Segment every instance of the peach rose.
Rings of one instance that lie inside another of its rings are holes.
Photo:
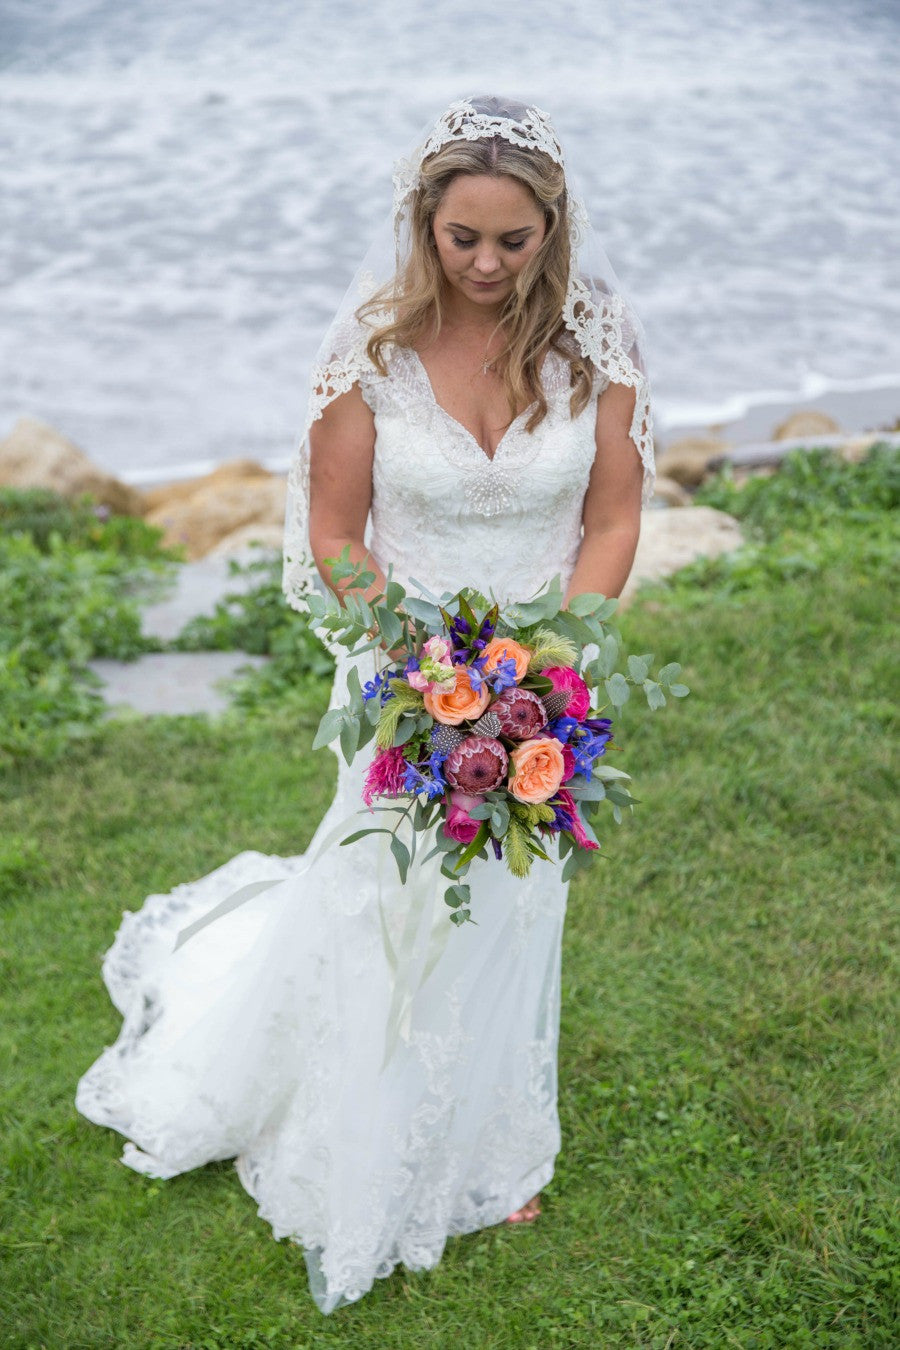
[[[515,660],[515,676],[517,683],[521,681],[527,672],[531,653],[529,649],[509,638],[503,637],[495,637],[486,646],[482,654],[486,659],[483,673],[487,674],[498,666],[501,660],[511,659]]]
[[[485,683],[477,693],[473,688],[468,667],[459,664],[456,668],[456,679],[453,685],[438,685],[423,694],[426,711],[438,722],[449,725],[457,725],[467,720],[477,720],[487,707],[490,700],[490,691]]]
[[[557,792],[567,770],[562,745],[554,737],[542,737],[523,742],[510,756],[514,772],[509,783],[509,791],[516,799],[529,804],[545,802]]]

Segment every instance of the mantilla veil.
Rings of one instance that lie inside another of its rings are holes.
[[[571,248],[569,277],[561,320],[600,379],[636,389],[636,399],[630,434],[644,468],[643,498],[646,504],[653,492],[654,466],[650,396],[642,326],[624,295],[607,256],[593,228],[549,116],[538,107],[484,95],[453,102],[419,140],[413,152],[395,165],[393,211],[378,229],[321,343],[311,369],[307,412],[299,446],[289,471],[284,550],[283,590],[292,607],[303,610],[305,596],[318,580],[308,540],[309,428],[330,403],[373,367],[365,347],[370,336],[384,321],[357,317],[358,308],[402,273],[410,251],[410,220],[423,162],[450,141],[502,137],[513,144],[544,153],[563,168],[566,178],[567,213]]]

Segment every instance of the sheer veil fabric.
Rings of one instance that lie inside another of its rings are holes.
[[[419,136],[414,150],[394,166],[391,216],[380,224],[317,351],[311,371],[306,419],[288,477],[283,584],[288,603],[302,610],[304,595],[318,580],[308,544],[309,428],[327,406],[373,368],[365,350],[371,329],[356,317],[357,308],[401,271],[410,253],[410,201],[418,186],[422,161],[450,141],[500,136],[517,145],[540,150],[565,169],[571,251],[570,273],[562,318],[583,356],[590,358],[601,381],[623,384],[637,391],[630,433],[644,468],[643,500],[651,500],[655,473],[650,390],[646,367],[646,342],[641,323],[627,299],[586,210],[575,174],[569,165],[548,115],[540,109],[489,97],[457,100]]]
[[[550,1182],[560,1142],[556,1095],[561,941],[567,894],[557,865],[537,859],[527,880],[516,880],[495,859],[474,862],[469,874],[475,923],[452,928],[440,879],[423,862],[402,886],[381,835],[340,848],[339,840],[360,826],[361,790],[371,746],[349,766],[339,759],[335,797],[305,853],[291,858],[243,852],[212,873],[149,899],[123,921],[103,961],[103,979],[123,1019],[120,1032],[81,1077],[74,1102],[84,1116],[125,1136],[121,1162],[144,1175],[168,1179],[213,1160],[234,1159],[239,1179],[275,1235],[303,1247],[312,1296],[325,1314],[361,1297],[399,1264],[418,1272],[438,1263],[448,1238],[500,1222]],[[562,156],[549,120],[534,108],[510,115],[464,102],[448,109],[397,173],[395,219],[373,249],[324,341],[311,383],[309,420],[356,381],[376,423],[369,547],[406,584],[414,577],[438,592],[486,581],[500,599],[527,598],[557,571],[567,582],[580,546],[582,505],[595,455],[596,405],[610,380],[630,384],[638,393],[632,437],[649,476],[653,466],[640,329],[600,254],[582,254],[567,297],[566,324],[591,353],[597,372],[590,401],[572,417],[569,363],[551,350],[540,373],[549,412],[532,433],[517,416],[489,460],[471,434],[439,405],[415,350],[395,349],[383,375],[369,362],[355,309],[379,278],[389,279],[405,247],[406,209],[423,154],[436,137],[515,136]],[[287,597],[298,608],[312,580],[306,529],[306,432],[292,472],[284,575]],[[331,704],[344,703],[351,658],[339,656]],[[400,956],[411,932],[410,951],[436,957],[418,965]],[[358,659],[363,681],[374,671],[372,653]]]

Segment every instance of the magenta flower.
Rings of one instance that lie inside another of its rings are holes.
[[[570,831],[577,845],[587,850],[598,850],[598,845],[587,836],[578,812],[576,803],[570,792],[566,789],[560,788],[552,799],[552,806],[561,807],[566,814],[571,817],[571,823]]]
[[[569,693],[569,700],[565,710],[566,715],[582,720],[588,713],[590,705],[590,694],[586,683],[578,673],[570,667],[558,666],[543,669],[539,674],[551,680],[555,691],[563,691]]]
[[[362,794],[363,799],[367,806],[371,807],[374,799],[381,796],[393,797],[402,796],[405,790],[404,782],[408,765],[401,747],[394,747],[387,749],[381,749],[377,751],[366,773]]]
[[[480,804],[481,798],[475,795],[453,790],[449,795],[449,802],[447,816],[443,825],[443,832],[445,836],[465,845],[473,841],[482,823],[472,818],[468,813],[473,807]]]

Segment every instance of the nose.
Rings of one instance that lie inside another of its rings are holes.
[[[499,264],[499,260],[496,252],[491,246],[483,245],[477,250],[474,262],[475,269],[480,273],[486,276],[496,271]]]

